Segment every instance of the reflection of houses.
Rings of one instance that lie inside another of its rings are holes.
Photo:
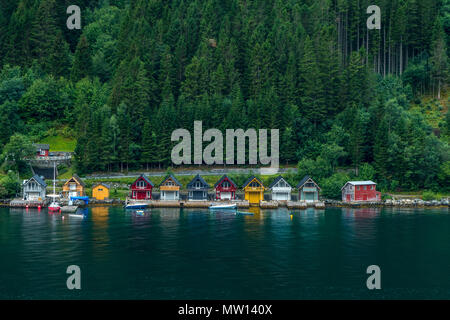
[[[216,194],[215,199],[218,200],[235,200],[236,198],[236,194],[237,186],[227,175],[223,175],[220,179],[214,186]]]
[[[372,181],[349,181],[341,188],[342,194],[342,201],[348,202],[355,201],[381,201],[381,193],[376,191],[376,183]]]
[[[23,184],[23,199],[26,200],[41,201],[45,199],[46,193],[46,189],[47,185],[43,179],[37,175],[34,175],[33,177],[28,180],[25,180]]]
[[[81,197],[85,196],[85,184],[78,175],[74,174],[63,186],[63,195],[66,197]]]
[[[265,188],[262,182],[257,177],[253,176],[252,176],[244,183],[243,187],[245,194],[245,200],[249,201],[250,206],[251,205],[259,205],[261,200],[262,202],[264,199],[264,192]]]
[[[143,174],[135,180],[131,186],[131,198],[135,200],[151,200],[152,198],[152,190],[154,186],[153,182],[144,175]]]
[[[36,149],[36,156],[39,157],[48,157],[49,155],[49,148],[50,150],[49,144],[34,144],[34,145]]]
[[[92,197],[98,200],[104,200],[109,198],[109,193],[110,187],[108,184],[102,183],[97,183],[99,184],[95,184],[92,189]]]
[[[292,188],[288,182],[280,175],[270,184],[269,188],[272,192],[272,200],[283,201],[287,201],[291,199],[291,192]]]
[[[318,201],[319,199],[320,188],[316,182],[309,176],[307,175],[301,180],[297,186],[297,187],[299,191],[299,201],[311,202]]]
[[[179,195],[182,184],[172,175],[168,175],[163,181],[160,185],[161,200],[179,200],[180,195]]]
[[[188,193],[188,199],[191,200],[208,200],[208,192],[209,186],[203,178],[198,174],[188,183],[187,187]]]

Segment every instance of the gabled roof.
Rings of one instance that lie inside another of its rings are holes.
[[[73,174],[73,176],[69,179],[67,180],[65,184],[67,184],[70,180],[74,179],[77,183],[84,187],[85,187],[85,183],[82,180],[77,174]]]
[[[255,176],[252,176],[244,183],[242,188],[244,188],[254,180],[257,180],[258,182],[261,186],[261,187],[265,187],[264,186],[261,180]]]
[[[36,148],[38,150],[42,149],[47,150],[49,150],[50,147],[49,144],[33,144]]]
[[[232,185],[236,188],[237,188],[237,186],[235,182],[229,177],[226,174],[224,175],[218,180],[214,186],[214,188],[215,188],[220,185],[223,181],[224,179],[228,179]]]
[[[178,186],[182,187],[182,184],[171,174],[169,175],[161,182],[160,186],[163,185],[170,177]]]
[[[144,174],[142,174],[133,182],[135,182],[141,178],[142,178],[149,184],[153,187],[154,187],[154,185],[152,181]]]
[[[280,175],[281,176],[279,176],[269,185],[269,189],[273,188],[279,181],[284,180],[285,182],[288,186],[288,187],[292,188],[288,182]]]
[[[341,190],[343,189],[349,184],[356,186],[367,185],[376,185],[376,183],[372,181],[368,180],[369,181],[349,181],[346,183],[345,184],[341,189]]]
[[[27,180],[25,184],[26,184],[32,180],[32,179],[36,181],[39,184],[44,187],[47,187],[47,185],[43,179],[38,175],[35,175],[32,177],[28,180]]]
[[[309,180],[310,180],[316,185],[318,189],[321,189],[317,183],[308,175],[306,175],[299,183],[296,188],[298,188],[298,189],[302,188],[305,183]]]
[[[187,188],[190,189],[194,187],[194,183],[198,181],[200,181],[202,185],[201,189],[209,189],[209,184],[198,174],[188,183]]]
[[[107,188],[108,189],[110,189],[110,185],[106,183],[100,182],[101,183],[97,183],[91,187],[94,188],[98,186],[103,186]]]
[[[368,180],[370,181],[350,181],[346,183],[348,183],[354,185],[376,185],[376,183],[372,181]]]

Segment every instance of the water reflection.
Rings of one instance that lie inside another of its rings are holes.
[[[85,219],[72,218],[67,215],[50,215],[44,210],[0,209],[0,296],[40,298],[59,298],[61,293],[67,298],[196,299],[274,299],[367,297],[367,290],[363,291],[366,278],[365,269],[369,264],[380,264],[384,273],[384,295],[405,297],[406,288],[419,293],[430,287],[428,298],[436,297],[439,288],[448,293],[450,289],[448,274],[450,266],[450,217],[448,210],[408,211],[397,210],[329,208],[325,210],[313,209],[292,211],[282,208],[275,210],[260,210],[251,207],[252,216],[192,209],[148,209],[141,215],[115,207],[92,207]],[[65,268],[70,264],[78,264],[84,270],[86,285],[78,296],[65,290]]]

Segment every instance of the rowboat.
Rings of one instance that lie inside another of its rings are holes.
[[[130,209],[134,210],[139,209],[145,209],[149,206],[146,204],[127,204],[125,207],[125,209]]]
[[[228,205],[212,205],[208,208],[211,210],[235,210],[237,209],[237,205],[235,204],[232,204]]]

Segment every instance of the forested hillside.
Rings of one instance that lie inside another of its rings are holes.
[[[171,133],[176,128],[192,129],[194,120],[203,120],[203,128],[279,128],[281,163],[298,165],[300,174],[309,173],[324,184],[338,185],[349,177],[339,168],[354,168],[359,178],[375,178],[383,189],[449,189],[450,171],[449,153],[450,122],[447,93],[450,28],[450,0],[172,0],[100,1],[60,0],[1,0],[0,6],[0,146],[4,159],[17,158],[17,143],[37,142],[55,131],[76,138],[76,171],[81,174],[96,171],[127,170],[170,165]],[[68,30],[66,8],[73,3],[81,6],[82,30]],[[367,30],[368,5],[379,5],[382,15],[381,30]],[[2,167],[6,171],[11,164],[7,160]]]

